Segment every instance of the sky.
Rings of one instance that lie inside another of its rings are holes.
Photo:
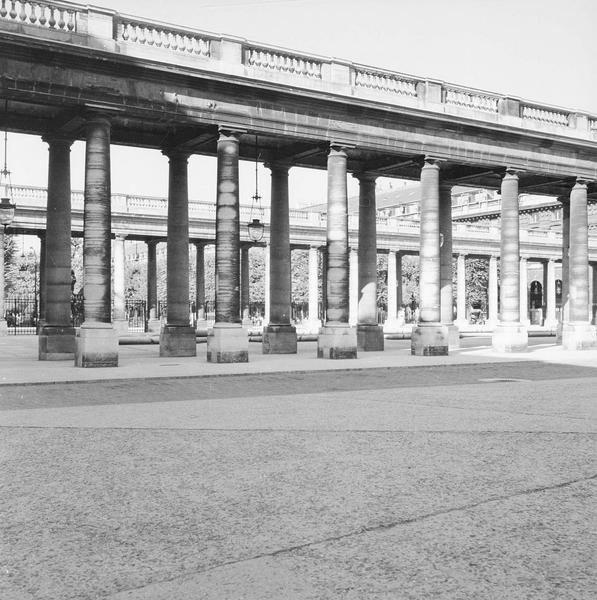
[[[597,114],[597,34],[597,0],[179,0],[175,3],[155,0],[94,0],[93,4],[127,14],[307,52],[514,96],[543,103]],[[167,160],[159,152],[112,146],[112,192],[162,196],[167,194]],[[9,135],[9,163],[13,184],[47,186],[47,147],[38,137]],[[290,171],[290,205],[316,204],[326,199],[326,173],[295,168]],[[192,199],[215,201],[215,159],[194,157],[189,162],[189,194]],[[71,159],[73,189],[83,189],[84,143],[73,144]],[[241,202],[249,203],[254,191],[254,165],[241,164]],[[260,189],[266,205],[269,197],[269,171],[260,168]],[[349,176],[349,192],[356,193],[358,184]],[[390,182],[381,180],[380,187],[387,187]]]

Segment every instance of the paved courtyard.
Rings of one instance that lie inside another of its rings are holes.
[[[388,351],[350,361],[315,360],[313,343],[301,344],[299,357],[262,357],[253,343],[249,365],[208,365],[201,355],[195,359],[159,359],[156,346],[123,346],[119,369],[82,370],[65,363],[41,364],[35,360],[35,339],[0,340],[0,442],[2,493],[0,598],[12,600],[49,599],[175,600],[348,599],[595,599],[597,595],[597,352],[567,353],[552,347],[553,339],[534,339],[527,355],[496,356],[488,349],[488,338],[464,340],[464,349],[448,357],[410,358],[407,341],[388,341]]]

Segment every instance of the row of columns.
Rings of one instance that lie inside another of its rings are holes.
[[[118,335],[111,319],[110,122],[102,118],[91,118],[87,124],[84,226],[84,298],[85,320],[75,338],[70,323],[70,197],[69,140],[47,138],[50,148],[48,199],[48,242],[46,246],[47,298],[44,325],[40,333],[39,351],[41,359],[58,359],[74,353],[76,366],[115,366],[118,362]],[[323,358],[356,358],[358,349],[375,350],[383,349],[383,333],[376,319],[376,248],[375,177],[367,173],[355,174],[360,183],[359,208],[358,274],[350,282],[347,197],[347,152],[342,146],[331,144],[328,156],[328,195],[326,261],[324,272],[326,319],[318,337],[317,355]],[[411,352],[418,355],[445,354],[457,344],[458,334],[452,315],[452,247],[450,186],[441,180],[441,162],[428,157],[421,171],[420,316],[412,335]],[[248,281],[247,273],[241,273],[239,215],[239,133],[221,129],[217,143],[216,249],[216,303],[214,327],[208,331],[207,360],[213,362],[244,362],[248,360],[248,341],[239,310],[246,301],[241,295],[241,281]],[[175,148],[163,151],[169,160],[167,259],[167,317],[160,333],[160,356],[195,356],[197,334],[188,321],[189,291],[188,247],[189,243],[187,162],[190,154]],[[296,353],[296,332],[290,321],[290,261],[288,175],[290,164],[274,163],[268,165],[272,175],[271,251],[267,271],[270,314],[263,335],[263,353]],[[525,350],[528,336],[521,315],[518,197],[518,174],[508,170],[502,181],[502,208],[500,313],[493,337],[494,348],[503,351]],[[571,191],[569,247],[566,292],[569,315],[561,328],[564,347],[585,348],[596,342],[588,318],[588,256],[587,187],[580,180]],[[390,255],[388,271],[395,280],[390,287],[390,301],[395,303],[399,280],[396,259]],[[155,268],[148,273],[148,301],[155,320]],[[357,305],[356,328],[350,323],[350,294]],[[121,274],[115,274],[115,297],[124,297]],[[490,266],[490,291],[497,287],[495,260]],[[459,282],[464,282],[464,259],[458,258]],[[462,307],[464,291],[459,283],[458,304]],[[124,244],[117,243],[115,252],[122,253]],[[115,313],[116,323],[125,316]]]

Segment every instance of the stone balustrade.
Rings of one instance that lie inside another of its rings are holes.
[[[129,20],[125,17],[117,20],[116,41],[144,45],[201,57],[211,57],[211,39],[203,35],[185,30],[168,27],[146,21]]]
[[[368,70],[358,67],[354,67],[352,71],[354,84],[356,88],[362,87],[401,95],[417,97],[416,80],[407,78],[400,75],[381,71]]]
[[[77,20],[78,12],[84,7],[70,3],[56,2],[26,2],[11,0],[1,0],[0,7],[0,19],[11,21],[19,22],[45,28],[71,32],[77,30]]]
[[[537,121],[554,125],[567,127],[569,124],[569,113],[551,110],[540,107],[528,105],[521,105],[521,116],[523,120]]]
[[[187,67],[195,65],[203,72],[223,73],[307,89],[314,91],[333,92],[354,100],[373,99],[400,106],[415,106],[432,112],[445,113],[527,129],[592,140],[597,138],[597,116],[526,102],[516,98],[428,79],[250,42],[246,40],[166,24],[142,18],[119,14],[115,11],[71,2],[25,2],[13,0],[0,0],[0,28],[10,32],[47,38],[35,32],[40,26],[55,32],[61,42],[69,42],[78,46],[101,47],[119,54],[161,61],[174,68],[178,65]]]
[[[271,70],[296,76],[319,79],[322,79],[322,62],[317,60],[310,59],[302,55],[297,55],[285,53],[266,48],[250,47],[245,48],[244,57],[244,64],[248,66]]]
[[[466,108],[494,113],[498,113],[499,96],[490,95],[472,92],[457,88],[448,87],[444,87],[444,103],[448,105],[453,105]]]

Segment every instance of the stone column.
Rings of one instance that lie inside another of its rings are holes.
[[[36,327],[36,331],[39,336],[42,328],[45,323],[46,299],[47,292],[46,277],[46,232],[38,234],[40,244],[39,263],[39,318]]]
[[[308,279],[309,283],[308,306],[309,315],[308,322],[308,333],[317,334],[321,326],[321,322],[318,315],[319,309],[319,279],[318,275],[319,257],[319,249],[315,246],[309,247],[309,266]]]
[[[468,325],[466,299],[466,254],[459,254],[457,257],[457,274],[456,278],[457,282],[457,323],[459,328],[462,329]]]
[[[146,240],[147,248],[147,317],[146,332],[153,334],[159,334],[161,327],[160,315],[158,315],[157,280],[157,258],[156,256],[158,239]]]
[[[519,260],[520,272],[520,286],[519,290],[520,294],[520,321],[525,327],[529,327],[530,323],[529,313],[528,298],[529,293],[528,286],[528,262],[527,257],[523,257],[521,256]]]
[[[196,356],[196,330],[190,325],[189,312],[189,230],[188,207],[188,153],[175,149],[168,149],[163,152],[169,160],[168,222],[167,245],[167,311],[166,322],[160,331],[160,357],[173,357]]]
[[[266,243],[264,250],[264,312],[263,323],[266,324],[270,323],[271,316],[271,310],[270,289],[271,285],[270,268],[272,252],[271,244]]]
[[[590,312],[591,322],[593,325],[597,325],[597,263],[590,263],[591,273],[592,286],[591,303],[591,310]]]
[[[195,242],[196,254],[195,284],[196,328],[196,333],[202,336],[206,336],[208,327],[206,318],[205,303],[205,263],[204,250],[205,246],[204,242]]]
[[[518,176],[515,171],[508,170],[503,178],[501,186],[502,207],[501,226],[501,279],[500,298],[501,310],[498,324],[493,333],[492,342],[494,350],[501,352],[521,352],[527,350],[528,342],[528,335],[526,327],[520,322],[520,279],[519,219]]]
[[[578,179],[570,194],[569,282],[569,311],[568,318],[564,321],[562,331],[562,344],[565,350],[579,350],[594,349],[597,345],[597,335],[595,327],[591,325],[588,308],[589,300],[588,269],[588,224],[587,201],[587,184]]]
[[[496,327],[498,322],[498,264],[496,255],[490,255],[489,260],[488,287],[488,324],[492,327]]]
[[[443,355],[448,355],[448,328],[441,324],[440,297],[440,224],[439,211],[440,201],[439,186],[440,168],[436,161],[426,158],[425,163],[421,171],[420,234],[420,310],[419,321],[413,329],[411,341],[411,354],[420,356]]]
[[[383,329],[378,325],[377,318],[377,247],[376,224],[376,176],[366,173],[355,175],[359,182],[359,222],[358,263],[358,278],[356,284],[357,320],[357,346],[360,351],[382,351],[384,347]]]
[[[356,327],[358,319],[359,291],[359,283],[358,274],[359,268],[358,249],[354,248],[349,248],[349,324]]]
[[[349,326],[349,280],[348,247],[347,177],[347,154],[341,146],[331,145],[328,158],[327,243],[326,310],[326,321],[318,337],[318,357],[336,359],[357,357],[357,341],[356,328]]]
[[[402,252],[395,250],[389,250],[387,260],[387,317],[383,327],[384,333],[398,333],[405,324],[405,314],[402,306],[403,302],[402,295]]]
[[[239,219],[239,176],[238,172],[239,152],[239,133],[220,130],[217,146],[217,196],[216,219],[216,311],[214,327],[208,332],[207,345],[207,361],[217,363],[248,362],[248,338],[246,330],[242,326],[239,314],[239,300],[240,271],[239,256],[240,242]]]
[[[546,329],[555,329],[557,326],[556,311],[556,294],[555,283],[556,279],[555,274],[555,263],[554,259],[550,259],[545,263],[546,269],[546,289],[544,290],[546,303],[546,312],[544,324]]]
[[[114,295],[113,321],[114,327],[118,335],[124,335],[128,333],[128,321],[126,318],[125,293],[125,243],[126,235],[120,234],[116,234],[114,242],[114,258],[113,273]]]
[[[48,189],[45,254],[44,260],[45,266],[44,322],[39,332],[38,345],[38,360],[62,360],[74,358],[75,340],[75,331],[72,325],[71,304],[71,197],[70,170],[70,148],[73,141],[65,139],[49,137],[43,139],[49,144]],[[0,316],[5,312],[0,308]]]
[[[111,321],[111,196],[110,173],[110,137],[111,127],[108,120],[101,118],[92,118],[86,124],[86,149],[85,172],[83,256],[84,270],[84,309],[85,319],[77,333],[75,340],[75,366],[84,367],[110,367],[118,365],[118,337]]]
[[[439,190],[439,215],[440,237],[440,305],[441,323],[448,328],[448,349],[451,350],[460,348],[460,339],[458,326],[454,324],[453,305],[453,289],[452,274],[453,270],[452,263],[453,259],[452,224],[452,203],[451,192],[452,186],[448,184],[441,184]]]
[[[561,265],[562,277],[561,275],[562,287],[561,306],[557,330],[556,331],[556,343],[562,344],[562,335],[563,323],[568,321],[569,309],[569,257],[570,235],[570,209],[569,198],[565,197],[559,197],[558,199],[562,205],[562,260]]]
[[[250,312],[250,269],[249,254],[250,246],[246,244],[243,244],[240,249],[240,314],[242,325],[247,328],[251,325]]]
[[[297,340],[296,329],[291,323],[291,261],[288,178],[290,165],[285,163],[272,163],[267,165],[271,173],[270,243],[266,250],[269,257],[269,269],[266,265],[266,304],[268,309],[263,334],[262,350],[264,354],[293,354],[297,352]]]

